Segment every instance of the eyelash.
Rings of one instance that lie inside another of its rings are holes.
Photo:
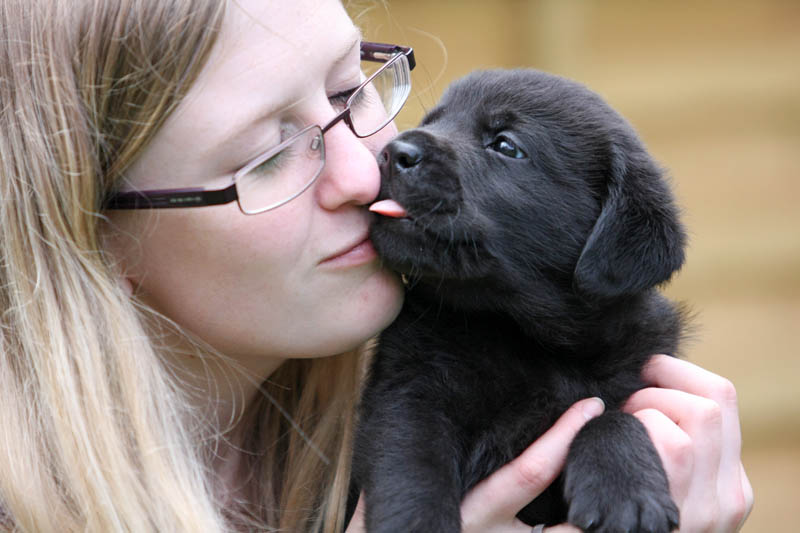
[[[335,106],[344,107],[347,101],[358,88],[358,86],[351,88],[334,94],[328,97],[329,101]]]

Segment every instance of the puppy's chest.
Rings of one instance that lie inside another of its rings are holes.
[[[597,361],[589,362],[564,349],[549,348],[524,335],[518,326],[505,316],[492,313],[463,313],[408,302],[397,321],[384,334],[375,366],[375,371],[410,395],[429,395],[431,404],[453,412],[450,416],[464,419],[465,423],[487,424],[487,417],[500,423],[507,418],[516,424],[524,412],[543,425],[548,425],[573,402],[589,396],[600,396],[611,406],[617,405],[638,387],[638,369],[635,364],[611,374],[597,371],[604,365]]]

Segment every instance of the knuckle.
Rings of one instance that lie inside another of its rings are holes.
[[[689,436],[684,433],[680,432],[669,437],[663,444],[663,452],[666,456],[664,459],[665,463],[670,466],[669,471],[670,476],[674,479],[681,480],[686,480],[690,477],[694,467],[694,451],[693,442]]]
[[[753,501],[752,492],[748,493],[741,487],[732,494],[731,493],[730,510],[726,522],[727,526],[727,530],[735,531],[742,526],[753,507]]]
[[[710,399],[701,399],[694,410],[694,414],[699,423],[700,423],[704,426],[717,427],[721,427],[722,419],[722,408],[718,402]]]
[[[530,491],[544,488],[549,484],[551,475],[547,460],[539,456],[526,457],[524,461],[518,461],[515,465],[515,478],[518,484],[522,489]]]
[[[738,395],[734,385],[730,380],[720,377],[711,385],[710,398],[724,406],[736,406],[738,402]]]
[[[664,415],[657,409],[650,407],[637,411],[637,415],[641,419],[648,420],[657,420]]]
[[[753,508],[755,501],[754,492],[750,483],[744,474],[743,486],[743,490],[745,495],[745,509],[746,513],[745,518],[749,515]]]
[[[652,440],[654,436],[654,432],[658,426],[660,420],[664,415],[656,409],[652,408],[645,408],[638,411],[634,414],[645,427],[650,435]]]
[[[729,518],[727,521],[727,529],[734,530],[739,527],[745,518],[747,513],[747,511],[743,495],[741,499],[737,499],[736,504],[732,507]]]
[[[674,434],[670,435],[664,444],[664,448],[669,455],[670,459],[677,464],[686,465],[690,462],[693,456],[693,441],[685,432],[675,432]]]

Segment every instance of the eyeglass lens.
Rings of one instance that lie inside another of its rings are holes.
[[[268,210],[287,202],[303,192],[312,184],[324,165],[324,146],[321,129],[317,126],[307,128],[278,147],[260,157],[249,165],[251,168],[241,175],[236,182],[239,205],[244,213],[253,214]]]
[[[325,154],[323,135],[319,126],[311,126],[301,131],[280,145],[263,154],[243,168],[236,178],[236,188],[241,210],[248,214],[255,214],[280,206],[301,194],[315,181],[324,166]],[[375,74],[373,78],[349,98],[347,104],[350,109],[350,120],[355,134],[360,137],[370,136],[386,126],[396,115],[408,97],[411,85],[409,65],[406,56],[399,55]]]
[[[389,65],[378,72],[367,85],[351,97],[348,103],[351,109],[351,120],[356,134],[361,137],[372,135],[387,125],[397,114],[409,95],[411,86],[410,73],[406,56],[399,56]]]

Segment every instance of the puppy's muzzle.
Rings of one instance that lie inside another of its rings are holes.
[[[419,165],[423,159],[423,150],[414,143],[401,140],[396,140],[389,143],[384,149],[381,155],[380,162],[380,168],[382,176],[390,176],[394,177],[407,173]]]
[[[411,218],[448,215],[459,211],[462,201],[462,193],[457,173],[458,164],[454,152],[441,137],[420,129],[415,129],[402,133],[384,147],[378,159],[381,176],[381,188],[378,200],[391,199],[403,206]]]

